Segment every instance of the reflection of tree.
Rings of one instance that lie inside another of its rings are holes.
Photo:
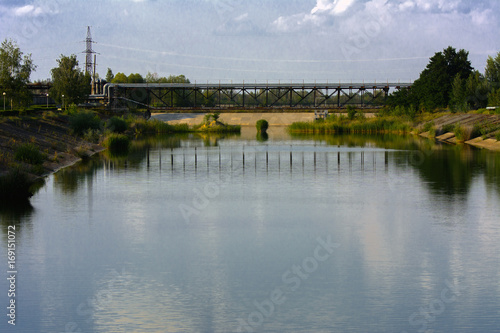
[[[350,147],[374,147],[388,149],[408,150],[421,149],[421,150],[428,149],[434,144],[432,141],[410,135],[379,134],[369,135],[358,134],[344,135],[337,135],[327,134],[315,135],[299,133],[291,133],[291,138],[298,140],[312,140],[319,142],[324,142],[328,145]]]
[[[299,134],[293,133],[292,137],[297,140],[314,140],[318,142],[324,142],[328,145],[347,147],[375,147],[379,148],[412,151],[412,153],[392,154],[397,166],[410,165],[419,171],[422,178],[433,194],[444,194],[448,195],[467,194],[474,178],[479,174],[484,174],[487,182],[496,188],[500,193],[500,154],[488,151],[480,151],[466,145],[454,146],[442,145],[433,141],[409,135],[394,135],[390,134],[384,135],[321,135]],[[405,159],[405,163],[400,163],[401,159]]]
[[[24,201],[15,203],[0,203],[0,218],[1,228],[4,235],[7,235],[8,226],[16,226],[16,234],[20,231],[21,227],[27,223],[31,225],[31,219],[35,210],[28,199]]]
[[[449,195],[460,194],[466,194],[471,185],[474,174],[473,161],[463,155],[469,155],[471,152],[463,151],[461,152],[454,149],[450,150],[437,150],[432,154],[423,159],[420,165],[414,165],[419,170],[422,177],[428,185],[431,191],[437,194],[445,194]]]

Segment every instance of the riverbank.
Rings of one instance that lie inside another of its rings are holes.
[[[465,143],[479,148],[500,151],[500,142],[496,138],[500,130],[500,116],[496,115],[476,114],[472,113],[462,114],[427,114],[413,121],[408,121],[398,117],[391,117],[377,120],[375,113],[365,113],[360,121],[359,117],[352,120],[344,119],[344,127],[355,132],[379,132],[414,133],[425,137],[452,144]],[[243,126],[255,126],[256,122],[261,119],[267,120],[270,126],[290,126],[294,124],[296,132],[321,133],[334,133],[340,129],[334,126],[329,127],[328,122],[315,123],[315,114],[310,112],[294,113],[220,113],[220,119],[227,123]],[[155,119],[160,120],[172,125],[185,124],[192,126],[202,123],[205,114],[199,113],[182,114],[178,113],[158,113],[151,116]],[[475,130],[481,135],[461,141],[457,139],[453,130],[458,125],[472,132],[473,126],[479,127]],[[339,116],[347,117],[347,114],[335,114]]]
[[[105,149],[101,146],[93,143],[71,134],[68,116],[51,113],[47,113],[43,115],[4,117],[0,118],[0,175],[1,195],[2,199],[10,199],[19,200],[18,196],[23,197],[28,196],[34,192],[30,187],[46,176],[63,168],[74,164]],[[39,161],[33,161],[30,155],[40,156]],[[21,153],[23,149],[28,152]]]
[[[419,134],[424,137],[435,139],[438,141],[451,144],[467,144],[478,148],[496,151],[500,151],[500,142],[498,138],[500,135],[500,115],[470,114],[447,114],[426,122],[419,124],[420,128],[427,129]]]

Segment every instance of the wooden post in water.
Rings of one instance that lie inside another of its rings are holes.
[[[173,148],[172,149],[171,147],[171,165],[173,171],[174,163]]]

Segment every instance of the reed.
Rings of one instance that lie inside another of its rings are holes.
[[[129,137],[123,134],[111,133],[104,139],[103,144],[106,147],[113,153],[118,154],[128,153],[130,146],[130,141]]]
[[[293,133],[315,133],[319,134],[350,133],[365,133],[369,134],[384,133],[407,133],[411,131],[412,127],[408,122],[392,117],[379,117],[367,119],[361,118],[350,120],[344,117],[328,117],[325,121],[303,122],[298,122],[294,123],[288,127],[288,130]]]
[[[18,161],[26,163],[33,165],[38,165],[43,163],[46,159],[46,155],[41,152],[37,146],[33,143],[26,143],[19,146],[16,150],[14,154],[14,158]]]

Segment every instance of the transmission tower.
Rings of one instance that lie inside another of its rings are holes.
[[[93,58],[92,60],[93,54],[97,53],[92,49],[92,44],[94,43],[92,39],[91,32],[91,28],[89,25],[87,28],[87,36],[85,41],[86,43],[86,50],[81,53],[86,53],[86,58],[85,73],[91,75],[92,75],[93,71]]]

